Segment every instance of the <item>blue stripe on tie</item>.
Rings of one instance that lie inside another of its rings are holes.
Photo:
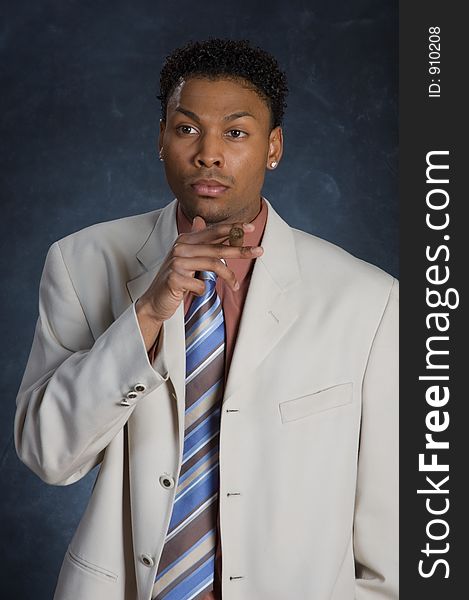
[[[191,346],[186,348],[188,354],[192,354],[195,350],[201,346],[201,343],[209,339],[213,331],[220,327],[220,323],[223,323],[223,315],[221,311],[219,313],[210,323],[208,322],[204,325],[204,329],[199,334],[192,342]],[[201,353],[208,354],[208,352],[203,349],[198,351]]]
[[[186,349],[187,356],[191,356],[196,351],[207,356],[210,352],[205,348],[205,344],[209,343],[214,332],[224,324],[222,312],[220,311],[217,316],[213,319],[211,323],[207,323],[203,332],[197,338],[193,340],[192,344]],[[202,348],[201,350],[198,348]]]
[[[193,354],[188,354],[186,362],[186,384],[203,372],[201,370],[197,373],[194,372],[205,363],[207,367],[218,355],[224,351],[223,341],[224,333],[223,323],[212,333],[212,337],[203,343],[207,345],[203,347],[203,351],[199,350]],[[202,369],[206,369],[205,365]]]
[[[190,329],[185,331],[185,336],[190,337],[193,333],[196,328],[217,309],[220,304],[220,301],[215,300],[213,304],[210,309],[201,315],[196,322],[192,325]],[[185,324],[193,317],[185,318]],[[208,303],[213,295],[213,294],[212,293],[207,300]]]
[[[175,496],[174,502],[181,502],[183,498],[187,495],[193,494],[197,493],[198,488],[202,486],[204,479],[212,476],[212,472],[217,465],[220,463],[216,460],[209,464],[208,463],[205,470],[197,475],[184,489],[179,491]]]
[[[186,460],[187,456],[191,452],[194,447],[199,445],[205,441],[207,441],[218,431],[217,426],[220,416],[220,407],[216,407],[205,420],[192,430],[184,440],[183,457],[183,462]]]
[[[212,581],[214,576],[214,570],[215,558],[213,554],[186,579],[182,581],[166,595],[164,596],[164,600],[187,600],[200,591]]]
[[[207,346],[206,348],[200,345],[201,343],[197,344],[197,352],[189,352],[186,356],[186,378],[190,376],[193,371],[203,362],[207,359],[210,354],[224,341],[224,329],[223,318],[217,324],[216,328],[212,329],[210,337],[211,338],[202,340]]]
[[[194,296],[194,299],[192,301],[184,320],[185,324],[189,321],[196,312],[207,302],[211,299],[216,292],[214,287],[208,292],[201,296]]]
[[[155,580],[157,581],[163,576],[171,569],[175,566],[190,553],[194,550],[203,542],[210,536],[213,535],[213,531],[208,531],[208,532],[179,557],[165,568],[164,570],[159,573]]]
[[[208,366],[220,353],[224,351],[223,342],[223,331],[222,327],[218,327],[216,331],[213,332],[213,336],[208,340],[204,341],[203,352],[199,350],[193,354],[187,356],[186,367],[186,384],[199,375],[194,372],[204,363]]]
[[[192,488],[191,493],[187,493],[178,500],[174,502],[170,525],[169,524],[168,534],[181,523],[191,513],[199,506],[214,495],[217,491],[219,482],[218,467],[218,462],[210,470],[203,473],[196,485]]]
[[[214,447],[211,451],[205,454],[189,469],[181,476],[180,476],[178,481],[181,484],[206,461],[213,457],[214,454],[218,454],[218,448]]]
[[[187,415],[189,414],[207,398],[211,394],[216,392],[216,388],[221,384],[222,380],[223,379],[219,379],[216,383],[209,388],[198,400],[193,403],[190,407],[186,408],[185,413]]]

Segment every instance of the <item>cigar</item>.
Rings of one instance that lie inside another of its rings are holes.
[[[244,236],[244,230],[241,228],[237,226],[233,226],[230,231],[229,236],[229,242],[230,246],[236,246],[240,247],[243,246]]]

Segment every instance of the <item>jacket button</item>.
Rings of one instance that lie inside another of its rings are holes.
[[[145,385],[141,383],[137,383],[134,387],[134,391],[140,393],[144,392],[146,390],[146,386]]]
[[[159,481],[162,486],[163,487],[167,489],[173,488],[175,484],[174,478],[170,476],[166,475],[162,475],[164,476],[160,476]]]
[[[154,562],[153,558],[149,555],[144,553],[140,555],[140,560],[145,566],[150,567],[154,566]]]
[[[137,392],[133,391],[129,391],[126,395],[127,399],[131,399],[132,400],[136,398],[137,398],[138,395]]]

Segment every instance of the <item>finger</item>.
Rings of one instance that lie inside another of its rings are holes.
[[[209,257],[229,259],[253,259],[263,254],[263,248],[260,246],[230,246],[223,244],[200,244],[176,243],[173,249],[173,256],[186,257]]]
[[[252,223],[229,223],[208,225],[204,229],[199,220],[199,219],[205,223],[201,217],[195,217],[196,223],[193,223],[192,227],[200,228],[186,233],[180,234],[177,239],[177,242],[197,244],[204,243],[217,243],[228,240],[232,229],[234,225],[242,228],[244,232],[250,232],[254,231],[255,227]]]
[[[173,293],[183,292],[185,294],[190,292],[196,295],[203,295],[205,292],[205,284],[203,281],[187,275],[184,275],[178,272],[173,271],[170,276],[169,281],[170,288],[173,290]]]
[[[194,219],[193,219],[191,227],[191,232],[196,232],[205,230],[207,226],[205,221],[202,217],[197,215]]]
[[[239,285],[236,279],[234,272],[230,269],[219,259],[215,257],[192,257],[190,258],[176,257],[171,260],[171,270],[180,274],[184,272],[194,273],[198,271],[210,271],[215,273],[227,282],[234,290],[238,289]]]

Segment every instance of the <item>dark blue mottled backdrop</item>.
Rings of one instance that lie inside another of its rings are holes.
[[[61,560],[87,500],[96,473],[67,488],[48,487],[26,469],[16,457],[12,437],[15,398],[30,347],[37,313],[37,287],[47,248],[54,240],[92,223],[158,208],[172,199],[155,151],[159,114],[156,98],[158,77],[163,58],[175,45],[211,36],[247,38],[275,54],[288,75],[291,88],[285,125],[286,152],[278,170],[267,175],[264,193],[290,224],[333,241],[360,257],[398,276],[397,161],[397,1],[388,0],[273,0],[263,4],[247,0],[202,3],[113,0],[2,0],[0,30],[1,223],[2,311],[2,418],[0,424],[0,561],[2,598],[51,600]]]

